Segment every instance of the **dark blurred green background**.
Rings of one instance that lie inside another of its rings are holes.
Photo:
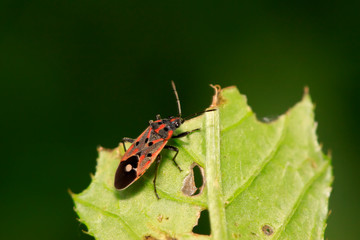
[[[316,119],[319,123],[318,130],[319,140],[324,143],[324,150],[332,149],[335,178],[334,189],[330,201],[331,214],[326,232],[328,239],[358,239],[360,204],[359,113],[360,95],[360,6],[359,1],[301,1],[297,2],[279,1],[224,1],[217,3],[210,1],[150,1],[146,3],[130,1],[13,1],[2,0],[0,4],[0,62],[1,142],[0,207],[1,215],[0,226],[2,239],[92,239],[81,232],[82,228],[76,219],[68,189],[79,193],[91,183],[89,174],[94,172],[97,145],[113,149],[124,136],[136,137],[159,112],[164,116],[175,114],[177,110],[169,80],[176,81],[185,115],[202,110],[210,104],[213,91],[208,84],[235,85],[248,97],[249,103],[259,118],[272,117],[283,113],[301,99],[304,86],[309,86],[311,95],[316,105]]]

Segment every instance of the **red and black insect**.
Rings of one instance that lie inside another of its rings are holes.
[[[159,199],[156,189],[156,184],[157,172],[161,157],[160,153],[163,148],[177,152],[172,159],[174,163],[181,172],[182,170],[175,160],[179,152],[177,147],[166,145],[170,138],[179,138],[184,137],[191,133],[201,129],[195,129],[191,131],[184,132],[177,135],[173,135],[174,131],[189,118],[208,111],[214,111],[215,109],[208,110],[194,114],[186,118],[181,118],[181,108],[179,99],[174,82],[172,80],[172,85],[178,107],[178,116],[161,119],[160,115],[156,116],[156,121],[149,120],[149,126],[137,139],[123,138],[122,142],[124,147],[125,153],[123,156],[115,174],[114,187],[119,190],[124,190],[144,174],[154,161],[156,161],[155,177],[153,181],[155,196]],[[126,142],[132,143],[128,150],[126,150],[125,143]]]

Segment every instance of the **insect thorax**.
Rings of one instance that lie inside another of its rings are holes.
[[[159,135],[163,138],[168,138],[170,132],[172,134],[181,124],[181,119],[178,117],[169,117],[171,118],[166,118],[155,121],[151,123],[151,126],[154,131],[158,132]]]

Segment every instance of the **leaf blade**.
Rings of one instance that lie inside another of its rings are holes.
[[[161,200],[157,201],[154,195],[152,181],[154,172],[152,168],[141,178],[125,191],[117,192],[113,187],[113,176],[123,151],[121,146],[113,150],[100,149],[96,173],[88,189],[81,193],[72,195],[80,218],[89,227],[89,233],[99,239],[167,239],[171,238],[186,239],[322,239],[326,224],[328,199],[331,191],[332,173],[330,158],[324,155],[317,141],[312,102],[308,94],[304,95],[303,99],[285,114],[270,123],[260,122],[247,104],[246,99],[236,88],[231,87],[222,90],[217,97],[219,101],[218,110],[190,120],[183,124],[179,131],[187,131],[201,127],[201,131],[198,131],[183,139],[177,139],[170,142],[181,150],[176,160],[185,171],[180,173],[171,160],[172,154],[163,152],[164,159],[159,169],[157,187]],[[191,166],[194,162],[205,169],[206,188],[198,196],[186,196],[180,191],[184,180],[191,170]],[[200,212],[205,209],[209,209],[211,236],[195,234],[191,230],[197,223]]]

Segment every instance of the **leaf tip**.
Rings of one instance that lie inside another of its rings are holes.
[[[114,152],[112,151],[117,150],[117,148],[113,149],[105,148],[100,145],[98,145],[97,150],[99,153],[104,151],[109,152]],[[120,147],[120,144],[119,145]]]
[[[211,87],[213,88],[215,92],[212,99],[212,102],[209,108],[213,108],[218,106],[220,104],[221,100],[220,94],[221,90],[221,86],[217,84],[216,85],[210,84],[210,88]]]
[[[307,101],[311,103],[313,105],[313,109],[315,109],[316,105],[312,102],[310,95],[310,91],[308,86],[306,86],[305,85],[303,94],[302,99],[303,101]]]
[[[327,214],[328,218],[332,213],[332,210],[330,209],[328,212],[328,216]]]
[[[80,230],[85,234],[89,235],[90,236],[94,236],[91,232],[83,229]]]
[[[104,148],[100,145],[97,146],[97,151],[100,152],[104,150]]]
[[[332,159],[332,149],[328,149],[327,153],[327,157],[330,159]]]
[[[310,87],[306,86],[304,88],[304,95],[309,95],[309,88]]]
[[[67,190],[69,195],[70,195],[73,199],[76,194],[72,192],[72,191],[69,187]]]
[[[93,173],[88,174],[90,175],[91,180],[94,180],[95,176]]]

